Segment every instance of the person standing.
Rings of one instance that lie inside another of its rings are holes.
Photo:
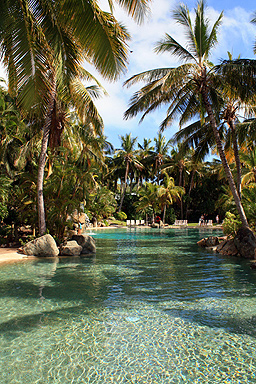
[[[80,221],[78,224],[78,230],[77,234],[80,235],[78,234],[82,234],[82,225]]]

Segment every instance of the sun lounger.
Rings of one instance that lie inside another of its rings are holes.
[[[177,226],[187,226],[188,222],[188,220],[175,220],[175,221],[174,225]]]

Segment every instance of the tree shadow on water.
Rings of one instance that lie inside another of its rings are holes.
[[[256,331],[255,326],[256,316],[239,317],[239,315],[236,316],[233,314],[229,316],[227,313],[223,314],[219,311],[215,310],[205,310],[197,309],[193,308],[193,309],[178,310],[174,309],[163,309],[163,311],[174,317],[179,317],[187,322],[194,324],[195,323],[201,326],[205,326],[214,329],[222,329],[229,333],[244,335],[247,335],[254,338],[256,337]]]
[[[30,332],[33,329],[51,325],[51,324],[59,322],[60,318],[64,321],[71,317],[74,318],[82,314],[86,314],[88,312],[88,308],[84,304],[78,305],[66,308],[56,308],[56,309],[33,314],[25,315],[20,314],[19,316],[3,322],[0,325],[0,334],[4,335],[5,339],[11,340],[17,337],[20,337],[22,333]]]

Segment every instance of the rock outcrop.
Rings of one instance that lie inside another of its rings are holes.
[[[250,259],[255,259],[256,241],[255,235],[254,234],[250,228],[246,228],[242,227],[238,231],[234,239],[234,243],[236,248],[237,248],[238,252],[242,257]]]
[[[72,236],[72,240],[75,240],[82,248],[81,252],[81,256],[84,255],[92,253],[96,253],[96,250],[95,241],[91,236],[83,234],[79,235],[74,235]]]
[[[201,240],[197,242],[198,245],[205,248],[217,246],[222,241],[226,239],[214,236],[209,236],[211,237],[201,239]]]
[[[27,255],[31,256],[48,257],[55,257],[59,255],[59,250],[54,239],[49,233],[27,243],[22,247],[22,252]]]
[[[256,259],[256,239],[254,234],[251,229],[242,227],[238,231],[234,239],[229,239],[222,237],[215,237],[213,236],[200,240],[197,244],[202,247],[209,248],[223,255],[233,256],[237,256],[249,259]]]
[[[81,253],[83,248],[74,240],[70,240],[72,241],[68,241],[61,245],[60,250],[60,255],[63,256],[80,256]]]

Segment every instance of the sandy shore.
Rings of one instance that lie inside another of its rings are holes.
[[[0,248],[0,264],[9,263],[14,262],[28,260],[32,260],[36,258],[32,256],[23,255],[25,254],[18,253],[18,248]]]
[[[33,256],[29,256],[19,253],[19,252],[18,248],[1,248],[0,246],[0,265],[7,263],[11,263],[20,261],[33,260],[37,258]],[[125,227],[117,225],[113,225],[111,226],[105,227],[91,228],[86,230],[84,234],[90,235],[90,231],[93,230],[106,229],[121,228],[125,228]],[[208,228],[215,229],[221,229],[221,226],[210,227],[204,226],[206,227],[201,227],[197,226],[198,228],[203,229],[210,229]],[[179,226],[170,226],[167,228],[182,228]],[[146,227],[145,225],[144,228]],[[190,227],[185,227],[188,228]]]

